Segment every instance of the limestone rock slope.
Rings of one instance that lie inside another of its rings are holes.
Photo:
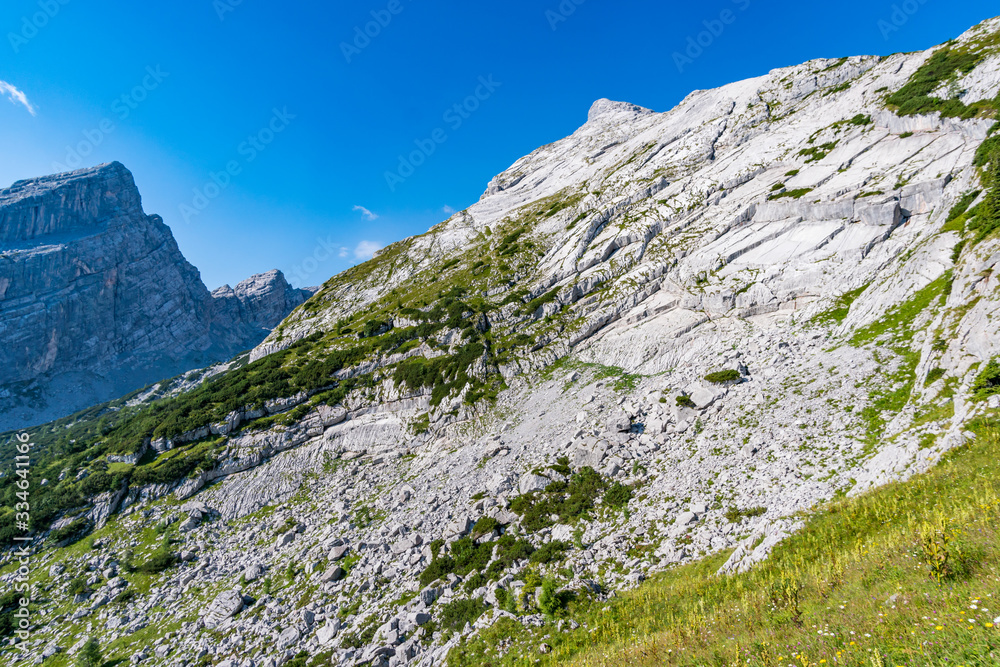
[[[823,502],[923,471],[968,437],[969,420],[1000,415],[1000,298],[995,267],[1000,258],[999,19],[991,19],[949,43],[926,52],[814,61],[690,96],[666,113],[600,99],[574,134],[531,153],[491,180],[479,201],[425,233],[389,246],[370,261],[331,278],[242,361],[217,372],[211,380],[110,420],[97,435],[84,419],[71,426],[36,428],[37,473],[49,479],[34,548],[51,572],[44,612],[67,614],[67,630],[36,630],[33,649],[73,646],[89,633],[129,649],[118,657],[155,665],[210,660],[233,667],[277,667],[304,651],[334,665],[441,665],[461,640],[500,620],[543,626],[538,577],[599,599],[640,584],[647,574],[725,550],[732,552],[722,571],[750,569]],[[127,556],[137,563],[159,553],[150,535],[168,532],[179,561],[149,581],[110,571]],[[47,549],[40,538],[82,535],[94,530],[95,550]],[[74,576],[86,579],[91,596],[67,601]]]
[[[117,396],[164,377],[226,358],[259,342],[284,316],[308,297],[310,293],[291,288],[277,270],[252,277],[232,289],[227,286],[209,294],[196,269],[183,258],[170,231],[158,215],[146,215],[130,172],[118,162],[89,169],[18,182],[0,192],[0,359],[0,430],[38,423]]]

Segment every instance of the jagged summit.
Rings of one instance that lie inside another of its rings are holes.
[[[0,191],[0,243],[13,244],[20,242],[31,242],[41,237],[65,233],[94,231],[109,225],[121,224],[141,210],[141,199],[131,174],[121,163],[113,162],[95,167],[19,181]]]
[[[131,172],[121,163],[117,161],[110,162],[60,173],[19,180],[8,187],[0,190],[0,200],[7,204],[11,195],[30,196],[37,194],[42,191],[54,189],[76,180],[96,178],[105,179],[113,178],[132,179]]]
[[[588,114],[588,123],[605,116],[616,115],[614,116],[625,115],[630,117],[638,115],[655,113],[651,110],[628,102],[613,101],[605,98],[601,98],[594,102],[590,108]]]
[[[290,287],[279,271],[255,276],[232,288],[209,294],[197,270],[184,259],[170,231],[159,216],[145,214],[132,174],[120,163],[114,162],[66,173],[19,181],[0,193],[0,337],[0,430],[26,426],[108,400],[170,375],[227,358],[258,343],[284,316],[311,294]]]

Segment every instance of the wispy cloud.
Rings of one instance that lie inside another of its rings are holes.
[[[444,205],[442,209],[445,214],[450,215],[454,214],[456,212],[454,208],[448,205]]]
[[[355,205],[352,210],[355,211],[360,212],[365,219],[369,221],[372,221],[378,218],[379,216],[363,206]]]
[[[33,117],[36,115],[36,110],[23,92],[11,84],[4,81],[0,80],[0,92],[8,97],[12,103],[23,105]]]
[[[371,259],[377,251],[379,251],[382,247],[381,245],[375,242],[366,240],[361,240],[354,250],[355,259],[364,260]]]

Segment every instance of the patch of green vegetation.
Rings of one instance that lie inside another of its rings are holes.
[[[68,545],[77,541],[90,532],[91,525],[89,521],[85,519],[79,519],[61,528],[51,531],[47,539],[50,544]]]
[[[798,199],[812,191],[814,188],[799,188],[797,189],[784,191],[777,194],[769,195],[767,199],[774,200],[784,198],[789,198]]]
[[[856,331],[850,340],[851,345],[859,346],[877,341],[890,347],[899,360],[895,371],[886,375],[884,386],[871,392],[869,403],[860,410],[859,415],[865,428],[868,447],[874,447],[880,441],[886,422],[886,414],[899,413],[910,399],[916,379],[916,368],[920,355],[908,346],[914,335],[914,324],[917,318],[935,304],[950,290],[952,272],[948,271],[917,292],[907,301],[892,308],[880,319]]]
[[[798,152],[798,156],[806,157],[805,163],[815,162],[823,159],[835,148],[839,141],[834,141],[822,144],[818,146],[814,146],[803,149]]]
[[[834,307],[829,310],[820,313],[813,317],[813,321],[818,324],[831,323],[841,324],[847,316],[853,303],[868,287],[869,282],[862,286],[844,293],[836,301]]]
[[[521,315],[530,315],[534,313],[543,306],[554,301],[555,300],[560,289],[559,287],[555,287],[542,295],[528,302],[521,310]]]
[[[676,397],[676,405],[680,407],[690,408],[692,409],[697,407],[693,401],[689,396],[685,394],[681,394]]]
[[[834,63],[819,71],[823,72],[830,71],[838,68],[848,61],[848,57],[842,57],[837,59]]]
[[[472,624],[487,610],[488,606],[482,600],[466,598],[452,601],[443,605],[440,614],[440,623],[442,628],[453,631],[459,631],[464,628],[467,623]]]
[[[556,516],[559,522],[566,524],[574,522],[594,509],[597,501],[608,488],[608,482],[596,471],[590,467],[584,467],[571,475],[567,482],[554,482],[542,491],[537,491],[515,497],[511,502],[510,510],[522,517],[521,525],[529,532],[537,532],[556,523],[551,516]]]
[[[493,517],[489,516],[484,516],[477,520],[471,532],[472,538],[474,539],[478,539],[483,536],[490,534],[502,527],[499,521]]]
[[[88,593],[90,589],[87,585],[84,577],[78,575],[68,584],[67,593],[70,596],[82,595]]]
[[[971,243],[976,244],[1000,230],[1000,147],[998,147],[990,159],[987,169],[982,178],[988,189],[982,202],[968,213],[975,216],[965,224],[967,230],[975,233]]]
[[[633,496],[633,492],[631,488],[618,482],[614,482],[606,491],[603,498],[603,504],[608,507],[619,509],[626,507]]]
[[[851,345],[858,346],[873,341],[884,336],[889,335],[900,341],[909,341],[913,335],[912,325],[917,317],[941,298],[950,287],[952,279],[951,270],[946,272],[923,288],[918,291],[907,301],[892,308],[880,319],[858,330],[851,339]]]
[[[766,508],[761,506],[755,506],[757,507],[745,508],[730,507],[726,512],[724,516],[731,523],[740,523],[743,518],[749,518],[761,516],[767,512]]]
[[[817,508],[803,529],[778,544],[768,559],[743,574],[717,574],[730,552],[723,552],[655,575],[638,587],[605,601],[581,596],[564,613],[580,624],[579,629],[553,632],[551,627],[529,628],[507,618],[452,649],[448,657],[449,667],[541,665],[616,665],[698,667],[705,665],[750,665],[754,667],[845,665],[849,667],[968,665],[991,665],[1000,646],[993,623],[996,573],[1000,566],[1000,437],[994,424],[973,424],[977,439],[951,452],[931,471]],[[544,640],[552,650],[540,655],[537,647]]]
[[[848,90],[851,86],[851,81],[847,81],[828,89],[824,91],[823,95],[824,97]]]
[[[411,424],[411,426],[415,434],[419,435],[428,432],[430,425],[430,414],[425,412],[418,416]]]
[[[133,568],[133,571],[145,574],[158,574],[166,570],[180,562],[180,557],[170,549],[171,542],[168,535],[154,553],[144,562]]]
[[[902,116],[939,112],[942,117],[956,117],[966,119],[982,115],[995,115],[999,107],[996,99],[985,99],[966,105],[956,97],[949,99],[942,99],[931,94],[943,84],[955,81],[961,76],[969,73],[989,55],[990,51],[982,42],[974,41],[961,46],[947,45],[932,54],[923,65],[916,70],[903,87],[885,98],[886,104]]]
[[[552,540],[542,546],[531,554],[529,561],[535,564],[546,564],[563,558],[566,552],[572,548],[572,544],[559,540]]]
[[[494,551],[495,543],[491,542],[477,544],[472,536],[467,536],[457,540],[450,545],[450,554],[444,553],[444,543],[439,544],[435,554],[433,554],[431,562],[420,575],[421,584],[425,586],[452,573],[462,576],[474,571],[486,572]]]
[[[705,375],[704,379],[709,382],[715,384],[725,384],[738,381],[742,378],[738,370],[732,369],[727,369],[720,371],[712,372]]]
[[[928,372],[925,381],[925,386],[929,386],[941,378],[946,374],[946,370],[939,367],[935,367]]]
[[[479,341],[467,343],[454,354],[429,359],[422,357],[414,357],[398,363],[392,377],[396,385],[405,385],[411,389],[428,388],[432,389],[431,406],[437,406],[445,398],[464,389],[468,385],[482,385],[481,381],[469,375],[468,371],[473,364],[484,356],[487,348]]]
[[[550,379],[555,371],[564,369],[568,370],[591,371],[595,380],[614,379],[612,386],[617,392],[629,392],[634,390],[638,383],[644,376],[627,372],[625,369],[615,366],[609,366],[588,362],[582,362],[568,357],[564,357],[556,363],[546,368],[542,375],[546,379]]]
[[[370,505],[361,505],[354,512],[353,522],[359,527],[366,528],[378,523],[384,521],[387,515],[386,511],[383,509],[374,510]]]
[[[1000,359],[994,357],[986,364],[977,376],[971,387],[975,400],[982,400],[990,396],[1000,393]]]
[[[966,214],[970,205],[978,197],[981,192],[980,190],[972,190],[962,195],[956,203],[950,210],[941,231],[946,232],[954,231],[960,234],[964,233],[965,229],[965,223],[969,217]]]

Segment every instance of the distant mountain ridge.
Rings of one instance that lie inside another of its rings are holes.
[[[196,268],[186,261],[161,216],[145,214],[132,174],[120,163],[114,162],[62,174],[19,181],[0,192],[0,409],[0,429],[17,428],[44,421],[117,396],[164,377],[227,358],[258,343],[274,325],[310,295],[309,291],[291,287],[279,270],[256,275],[231,288],[227,285],[209,293]]]

